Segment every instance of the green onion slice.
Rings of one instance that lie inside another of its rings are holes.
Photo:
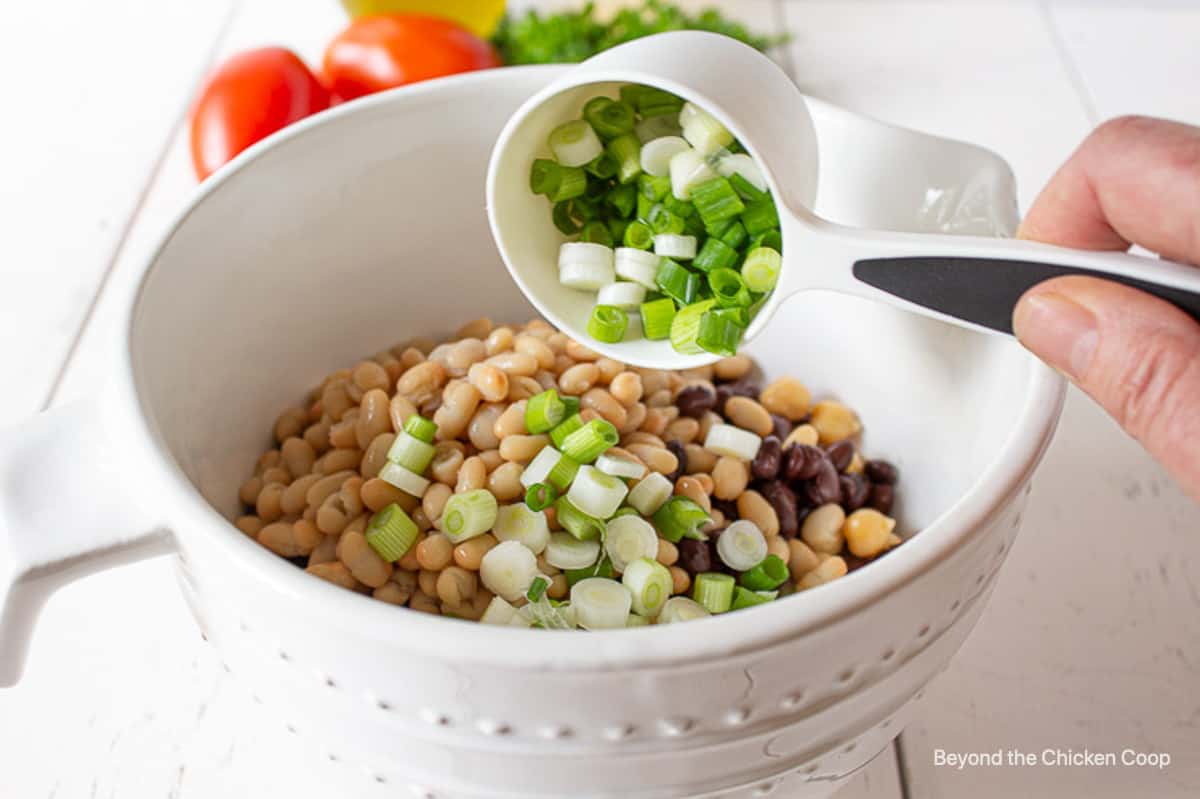
[[[536,602],[540,600],[549,586],[549,581],[544,577],[539,575],[532,582],[526,594],[526,598],[531,602]]]
[[[708,283],[718,304],[723,307],[748,307],[751,303],[751,296],[740,274],[735,270],[724,267],[712,270],[708,275]]]
[[[773,201],[768,197],[749,203],[742,214],[742,220],[750,236],[755,236],[768,230],[779,227],[779,220],[776,208]]]
[[[524,418],[527,432],[531,434],[539,434],[547,432],[563,421],[566,416],[566,406],[559,397],[556,389],[550,389],[530,398],[527,402]]]
[[[760,293],[771,291],[775,286],[778,280],[782,265],[782,256],[778,251],[765,247],[760,247],[749,252],[741,269],[741,275],[749,290]]]
[[[668,297],[641,304],[641,314],[645,337],[651,340],[661,340],[669,337],[672,322],[676,314],[675,302]]]
[[[418,414],[412,414],[405,421],[402,430],[420,441],[431,445],[437,432],[437,425],[433,422]]]
[[[610,98],[601,96],[594,98],[584,105],[583,116],[601,138],[606,140],[633,133],[636,124],[635,111],[632,105],[623,101],[615,101]]]
[[[389,562],[399,561],[415,543],[420,533],[416,524],[399,505],[391,503],[374,515],[366,528],[365,537],[368,544],[380,557]]]
[[[619,433],[611,423],[604,419],[597,418],[590,421],[567,436],[563,441],[561,448],[564,454],[582,464],[590,464],[601,454],[617,444],[619,440]]]
[[[457,544],[482,534],[491,529],[495,523],[498,511],[498,504],[491,492],[485,489],[478,489],[468,492],[452,495],[447,502],[441,519],[443,532],[452,542]]]
[[[553,505],[558,496],[558,492],[553,485],[545,483],[534,483],[527,491],[525,497],[525,503],[532,511],[541,511]]]
[[[719,310],[712,310],[702,315],[696,339],[696,343],[702,350],[726,357],[735,356],[745,331],[744,308],[728,308]]]
[[[705,241],[693,262],[694,267],[703,272],[709,272],[719,269],[727,269],[736,265],[740,254],[733,246],[729,245],[716,236],[710,236]]]
[[[684,354],[698,354],[704,351],[697,341],[699,334],[702,317],[717,303],[711,299],[690,304],[678,311],[672,323],[670,334],[670,340],[675,351]]]
[[[387,455],[387,460],[396,463],[418,475],[422,474],[429,466],[435,454],[435,449],[433,445],[417,438],[409,433],[402,431],[396,438]]]
[[[716,614],[724,613],[731,609],[735,583],[734,577],[726,574],[707,572],[696,575],[693,587],[693,599],[711,613]]]
[[[558,425],[550,431],[551,440],[554,446],[561,449],[564,440],[573,432],[583,427],[584,423],[578,412],[578,399],[573,397],[563,397],[564,404],[575,399],[576,407],[576,411],[572,414],[568,408],[568,416]]]
[[[558,524],[575,539],[582,541],[596,541],[603,537],[605,530],[605,524],[598,519],[585,513],[574,505],[567,496],[560,496],[555,504]]]
[[[711,227],[742,214],[746,207],[731,185],[727,178],[716,177],[693,186],[691,190],[691,199],[705,226]]]
[[[596,305],[587,324],[587,332],[592,338],[605,343],[615,343],[622,340],[628,327],[628,316],[624,310],[610,305]]]
[[[662,537],[674,543],[678,542],[686,537],[704,539],[704,535],[698,531],[711,520],[709,515],[694,501],[682,496],[672,496],[660,507],[655,511],[652,518],[654,525]]]
[[[632,609],[634,613],[646,617],[653,617],[658,615],[666,601],[670,598],[673,586],[671,575],[667,568],[651,557],[643,557],[629,563],[623,571],[622,582],[632,596]]]
[[[753,591],[769,591],[777,588],[785,582],[789,576],[787,564],[778,556],[770,554],[758,565],[742,574],[739,581],[741,585]]]
[[[760,593],[748,589],[738,585],[734,590],[731,606],[731,610],[739,610],[754,606],[768,603],[775,598],[767,592]]]
[[[629,492],[623,480],[604,473],[590,465],[582,465],[566,496],[572,506],[593,519],[599,520],[611,518]]]

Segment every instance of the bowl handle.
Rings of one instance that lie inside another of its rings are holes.
[[[94,572],[175,550],[172,535],[156,523],[129,497],[130,471],[119,461],[123,449],[112,444],[96,400],[86,400],[41,414],[16,429],[0,430],[0,687],[15,685],[21,675],[34,623],[44,602],[58,587]]]

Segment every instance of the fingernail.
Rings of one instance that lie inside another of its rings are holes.
[[[1099,336],[1097,322],[1093,314],[1083,306],[1058,293],[1046,291],[1025,297],[1018,305],[1014,313],[1014,330],[1022,343],[1040,357],[1075,380],[1081,379],[1086,373],[1096,348]]]

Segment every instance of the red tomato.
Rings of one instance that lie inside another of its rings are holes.
[[[249,146],[294,122],[330,106],[330,94],[303,61],[293,52],[283,48],[269,47],[249,51],[233,56],[218,68],[200,94],[193,110],[191,130],[191,151],[196,174],[202,180]]]
[[[324,68],[327,84],[340,99],[349,100],[371,93],[428,79],[469,71],[500,66],[499,56],[491,45],[453,22],[439,17],[408,14],[383,14],[356,19],[331,42],[325,53]]]

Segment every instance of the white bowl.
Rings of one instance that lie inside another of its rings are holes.
[[[904,531],[921,531],[898,550],[839,581],[751,611],[678,626],[589,633],[555,633],[488,627],[404,611],[314,579],[246,538],[232,526],[238,486],[265,445],[273,417],[328,372],[414,334],[443,334],[476,315],[520,321],[530,311],[496,256],[484,211],[483,176],[496,133],[519,103],[562,72],[552,67],[496,70],[422,85],[342,106],[255,147],[205,185],[165,238],[130,303],[105,398],[48,414],[0,437],[0,684],[16,681],[27,634],[41,599],[57,585],[90,570],[169,549],[177,551],[182,588],[202,628],[230,668],[290,725],[344,763],[347,795],[536,799],[564,797],[823,796],[892,741],[926,683],[946,665],[977,619],[1018,525],[1030,479],[1058,419],[1063,383],[1014,344],[855,299],[821,294],[796,297],[752,349],[770,374],[797,374],[818,394],[834,393],[862,412],[867,450],[898,462],[903,474],[898,510]],[[978,148],[904,132],[811,100],[823,157],[817,211],[838,222],[894,229],[1006,234],[1015,224],[1012,178],[1003,161]],[[60,480],[69,457],[82,481]]]

